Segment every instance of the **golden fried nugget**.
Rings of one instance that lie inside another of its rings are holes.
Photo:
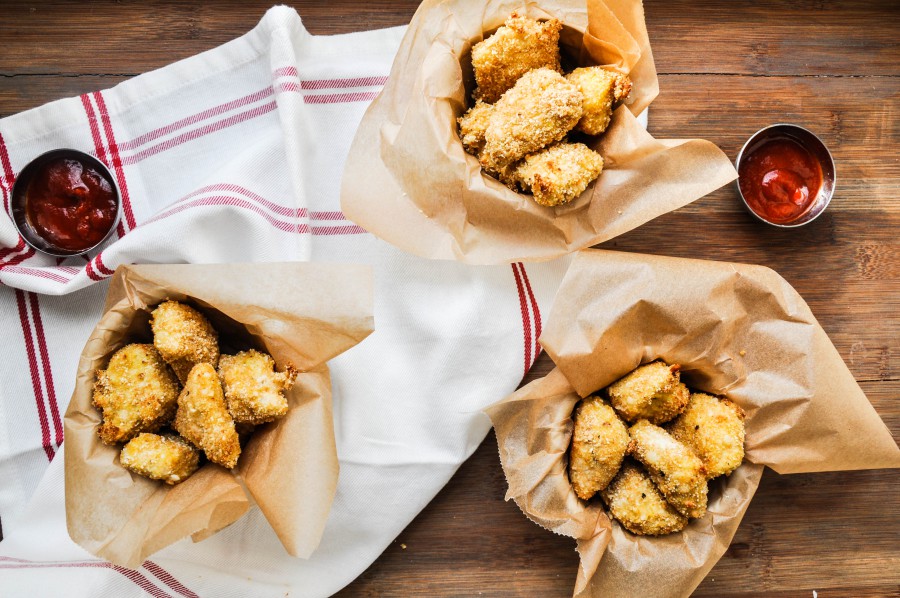
[[[484,146],[485,140],[485,135],[493,109],[493,105],[485,103],[479,100],[475,105],[466,112],[467,113],[458,119],[460,137],[464,147],[467,152],[478,157]]]
[[[609,400],[622,418],[631,423],[639,419],[646,419],[657,425],[670,420],[682,412],[690,397],[689,389],[680,382],[679,365],[670,366],[661,361],[655,361],[641,366],[608,387]]]
[[[536,203],[546,206],[554,206],[567,203],[578,197],[601,172],[603,167],[603,159],[600,155],[581,143],[568,143],[562,142],[528,156],[515,167],[511,178],[517,182],[523,190],[531,192]]]
[[[631,440],[628,452],[646,467],[652,479],[668,502],[681,514],[691,518],[701,518],[706,512],[708,491],[705,467],[699,457],[689,448],[675,439],[663,429],[645,420],[640,420],[628,430]]]
[[[275,361],[267,354],[252,349],[233,355],[222,355],[219,362],[218,374],[223,385],[225,400],[229,411],[235,422],[257,424],[269,422],[286,414],[288,410],[288,404],[284,392],[291,388],[298,373],[289,363],[284,372],[275,372]]]
[[[582,97],[579,91],[554,70],[543,68],[528,72],[509,90],[500,99],[494,106],[485,135],[485,143],[480,160],[482,166],[490,172],[500,172],[523,157],[560,140],[575,126],[582,114]]]
[[[185,480],[198,468],[199,452],[185,440],[175,435],[160,435],[148,433],[141,433],[125,445],[120,454],[120,462],[126,469],[143,476],[156,480],[162,480],[172,486]]]
[[[559,35],[563,25],[556,19],[541,21],[513,13],[495,33],[472,48],[472,64],[477,85],[473,96],[488,103],[495,103],[502,94],[512,87],[521,76],[531,70],[544,67],[560,72]]]
[[[154,432],[171,420],[175,412],[177,398],[180,387],[177,379],[153,345],[147,344],[131,344],[120,349],[114,354],[105,370],[98,370],[96,380],[93,386],[93,403],[102,413],[102,423],[97,431],[102,441],[107,444],[127,441],[142,432]]]
[[[711,478],[730,473],[740,465],[744,456],[744,441],[745,437],[744,412],[738,405],[727,399],[722,399],[703,393],[693,393],[685,411],[668,426],[668,430],[672,436],[693,450],[705,464],[707,477]]]
[[[187,377],[193,366],[199,363],[207,363],[216,368],[219,359],[218,335],[207,319],[192,307],[175,301],[167,301],[162,303],[153,310],[151,324],[154,340],[154,345],[166,361],[173,369],[181,382],[185,383]]]
[[[576,126],[578,130],[590,135],[597,135],[605,131],[609,124],[614,104],[623,100],[630,94],[632,83],[629,77],[616,71],[595,67],[578,68],[566,75],[566,79],[576,86],[583,95],[583,116]]]
[[[215,369],[209,363],[199,363],[191,370],[184,388],[178,398],[178,407],[175,418],[174,427],[179,434],[195,446],[203,450],[208,459],[227,468],[233,468],[236,464],[241,451],[235,425],[227,409],[221,384]]]
[[[625,424],[618,418],[613,409],[598,396],[589,396],[581,401],[575,410],[574,419],[574,430],[570,452],[569,467],[570,481],[577,496],[584,500],[589,500],[594,494],[607,486],[619,470],[629,442],[629,436]]]
[[[686,526],[688,519],[674,509],[663,497],[648,475],[641,467],[630,460],[625,460],[618,474],[601,494],[611,514],[624,528],[633,533],[643,535],[662,535],[680,531]]]

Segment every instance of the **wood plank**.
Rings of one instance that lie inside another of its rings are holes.
[[[141,73],[220,45],[251,30],[273,4],[272,0],[228,0],[210,3],[194,2],[187,0],[122,3],[115,0],[101,0],[83,4],[58,0],[45,1],[5,0],[0,6],[0,35],[4,48],[0,56],[0,75],[47,73],[130,74]],[[328,2],[303,0],[291,3],[302,16],[309,31],[315,34],[328,34],[375,29],[408,23],[418,4],[415,0],[362,2],[347,0]]]
[[[728,73],[782,75],[869,75],[896,76],[900,53],[896,38],[896,23],[900,13],[897,3],[887,0],[832,3],[819,0],[771,0],[749,3],[719,3],[712,0],[646,0],[646,14],[659,70],[663,73]],[[248,31],[271,5],[271,0],[229,0],[213,3],[153,0],[140,3],[122,3],[111,0],[92,1],[88,7],[59,0],[40,1],[6,0],[0,6],[0,39],[4,39],[4,51],[0,56],[0,73],[139,73],[218,45]],[[414,0],[363,2],[342,0],[325,3],[312,0],[292,2],[313,34],[332,34],[406,24],[419,4]],[[130,47],[140,48],[133,52],[121,51]]]
[[[827,2],[823,0],[768,0],[749,2],[718,2],[714,0],[645,0],[645,10],[651,42],[660,73],[727,73],[771,75],[871,75],[896,76],[900,52],[897,42],[897,23],[900,18],[900,4],[892,0]]]

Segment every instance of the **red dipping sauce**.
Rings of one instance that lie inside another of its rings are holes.
[[[739,165],[739,184],[742,195],[751,209],[762,218],[777,224],[787,224],[803,216],[814,203],[822,186],[823,178],[822,167],[818,159],[797,141],[787,136],[768,139],[750,149]]]
[[[118,209],[117,193],[111,180],[89,163],[73,157],[56,157],[42,164],[32,176],[24,191],[25,214],[28,222],[36,233],[54,248],[75,253],[92,248],[104,239],[115,223]]]

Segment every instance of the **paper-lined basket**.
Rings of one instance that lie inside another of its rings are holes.
[[[508,494],[529,518],[545,528],[575,538],[581,559],[575,589],[576,596],[688,596],[725,552],[758,485],[764,466],[787,473],[900,467],[900,450],[804,301],[788,283],[771,270],[758,266],[592,250],[579,253],[564,278],[540,341],[558,368],[486,410],[495,426],[503,468],[509,484]],[[711,481],[708,513],[678,533],[660,537],[634,536],[608,518],[598,497],[587,502],[577,499],[566,473],[574,407],[581,398],[600,390],[643,363],[659,358],[682,366],[682,380],[694,389],[729,397],[746,411],[746,459],[732,475]]]
[[[290,555],[306,558],[318,547],[336,489],[338,468],[332,417],[331,384],[326,362],[363,340],[374,329],[372,271],[366,266],[296,263],[263,264],[161,265],[122,266],[111,281],[104,313],[81,354],[74,394],[65,416],[65,474],[67,527],[73,540],[93,554],[125,567],[138,567],[149,555],[187,536],[199,541],[239,519],[255,501]],[[233,471],[208,462],[186,481],[172,487],[131,473],[118,465],[119,448],[103,444],[97,436],[101,413],[91,405],[95,370],[105,367],[114,351],[131,342],[149,342],[149,310],[166,299],[189,302],[205,314],[220,334],[220,343],[252,346],[269,352],[278,364],[292,363],[301,373],[287,396],[290,408],[286,417],[256,428]]]
[[[401,249],[423,257],[483,264],[546,260],[608,240],[693,201],[738,177],[728,157],[712,143],[701,140],[655,140],[634,117],[645,109],[659,91],[641,0],[570,0],[535,2],[428,0],[419,7],[404,38],[384,90],[366,111],[346,161],[341,192],[342,210],[351,220]],[[473,88],[470,48],[499,27],[514,12],[538,18],[557,17],[564,25],[560,43],[564,56],[581,66],[594,65],[608,66],[630,74],[635,84],[629,100],[615,111],[607,132],[592,144],[605,160],[604,172],[580,197],[569,204],[552,208],[538,205],[530,196],[516,193],[483,172],[477,159],[464,151],[457,132],[456,119],[464,113]]]

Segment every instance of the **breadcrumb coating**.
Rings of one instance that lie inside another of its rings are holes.
[[[267,354],[252,349],[233,355],[222,355],[219,362],[218,374],[223,385],[225,400],[229,411],[235,422],[257,424],[269,422],[286,414],[288,410],[288,403],[284,393],[292,387],[298,373],[290,363],[284,372],[275,372],[275,361]]]
[[[464,147],[467,152],[478,157],[484,146],[485,140],[485,136],[493,109],[493,105],[478,100],[475,105],[466,112],[467,113],[458,119],[460,137]]]
[[[175,301],[165,301],[152,311],[151,326],[156,348],[173,369],[181,382],[185,383],[193,366],[199,363],[207,363],[216,368],[219,359],[218,334],[206,318],[192,307]]]
[[[569,473],[570,481],[577,496],[584,500],[589,500],[595,493],[604,489],[616,475],[622,463],[629,441],[629,436],[625,424],[620,420],[611,407],[598,396],[589,396],[581,401],[575,410],[574,419],[574,429],[569,462]]]
[[[550,207],[567,203],[581,195],[590,183],[601,174],[603,166],[603,159],[600,155],[581,143],[567,143],[563,142],[529,155],[516,166],[510,178],[524,190],[533,194],[534,199],[538,204]]]
[[[648,475],[641,467],[627,459],[617,475],[601,495],[608,507],[611,515],[630,532],[642,535],[662,535],[680,531],[686,526],[688,519],[672,508],[660,493]]]
[[[98,429],[99,436],[104,443],[109,444],[127,441],[142,432],[154,432],[170,421],[175,412],[177,398],[180,388],[178,381],[157,350],[151,344],[130,344],[115,352],[106,369],[97,371],[93,389],[93,404],[102,412],[102,422]]]
[[[511,89],[506,92],[494,106],[485,135],[485,143],[481,157],[481,165],[491,172],[498,172],[529,154],[560,140],[575,126],[582,114],[582,97],[579,91],[554,70],[542,68],[527,72]]]
[[[740,407],[728,399],[722,399],[703,393],[693,393],[685,411],[667,427],[673,437],[693,450],[705,464],[707,478],[712,478],[730,473],[740,465],[744,456],[744,442],[745,438],[744,413]]]
[[[682,412],[690,397],[689,389],[680,382],[679,364],[670,366],[662,361],[655,361],[639,367],[610,386],[608,390],[610,401],[622,418],[631,423],[639,419],[646,419],[657,425],[672,419]]]
[[[606,130],[610,121],[614,105],[628,97],[633,84],[628,76],[618,72],[594,66],[590,67],[577,68],[567,75],[566,79],[576,86],[583,95],[583,116],[576,126],[578,130],[590,135],[598,135]]]
[[[227,409],[221,384],[215,369],[209,363],[199,363],[191,370],[184,388],[178,398],[178,407],[175,418],[174,427],[181,436],[203,451],[209,460],[230,469],[235,466],[241,451],[235,425]]]
[[[171,486],[186,480],[199,466],[199,452],[183,439],[174,435],[160,435],[148,433],[142,433],[127,443],[120,453],[120,463],[128,470],[151,479],[164,481]]]
[[[509,89],[514,85],[519,78],[530,70],[544,67],[560,72],[559,38],[563,23],[556,19],[541,21],[513,13],[495,33],[472,48],[472,63],[477,86],[473,96],[488,103],[494,103]]]
[[[628,453],[633,456],[647,468],[651,478],[668,502],[682,515],[692,518],[702,517],[706,513],[708,491],[705,467],[699,457],[689,448],[675,439],[663,429],[645,420],[640,420],[628,430],[631,440]]]

